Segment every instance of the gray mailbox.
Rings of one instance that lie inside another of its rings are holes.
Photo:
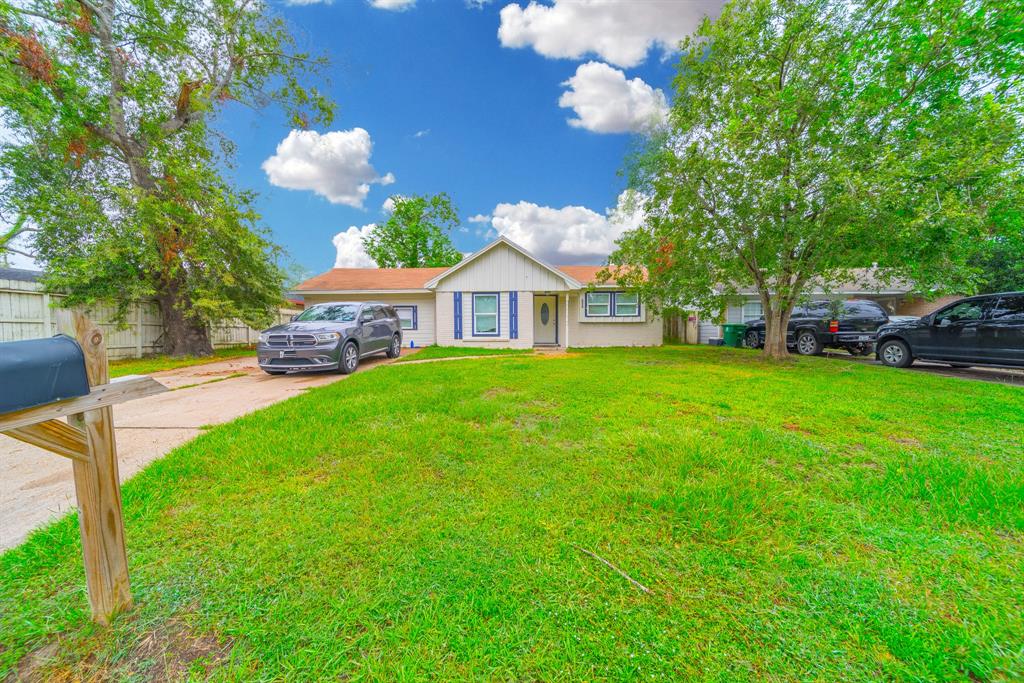
[[[87,377],[83,352],[76,340],[64,335],[58,335],[51,338],[0,343],[0,414],[89,394],[90,389]]]

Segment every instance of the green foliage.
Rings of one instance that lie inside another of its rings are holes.
[[[136,299],[155,296],[160,301],[171,352],[209,352],[207,329],[211,322],[235,317],[255,326],[265,323],[281,300],[283,275],[277,264],[280,254],[258,222],[250,193],[236,191],[223,179],[223,166],[230,163],[231,143],[215,136],[210,117],[228,100],[256,107],[275,103],[293,123],[330,122],[334,106],[315,89],[301,83],[324,63],[292,50],[294,43],[283,21],[269,14],[265,3],[238,3],[231,0],[106,0],[71,2],[32,0],[17,4],[0,1],[0,114],[13,136],[0,152],[6,182],[0,192],[0,213],[31,225],[36,256],[45,264],[48,285],[68,292],[67,305],[117,303],[123,312]]]
[[[364,249],[380,268],[447,267],[460,262],[463,256],[454,246],[450,238],[451,231],[459,225],[458,214],[446,192],[431,196],[392,196],[393,208],[386,222],[377,226],[363,240]]]
[[[586,350],[562,357],[527,356],[378,367],[209,430],[124,483],[123,500],[135,608],[106,629],[89,624],[77,520],[67,516],[0,557],[0,677],[58,680],[645,681],[1012,681],[1024,670],[1024,529],[1021,388],[815,358],[768,364],[751,351],[693,347]],[[581,549],[594,552],[652,590],[649,596]]]
[[[1021,182],[1021,86],[1024,62],[1024,15],[1017,0],[870,2],[835,0],[756,0],[730,3],[716,22],[706,21],[683,44],[669,126],[651,139],[632,163],[632,183],[646,199],[647,223],[624,237],[612,261],[648,268],[647,295],[715,314],[740,287],[756,285],[769,322],[769,334],[783,330],[793,307],[812,283],[828,288],[849,275],[849,270],[877,263],[882,277],[909,279],[924,291],[939,293],[961,289],[971,281],[970,245],[984,235],[1010,229],[1002,207]]]

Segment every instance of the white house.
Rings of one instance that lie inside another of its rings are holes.
[[[652,346],[662,344],[662,323],[635,294],[615,285],[595,282],[603,266],[551,266],[502,236],[493,242],[449,268],[378,269],[374,268],[336,268],[301,283],[294,292],[302,295],[307,306],[328,301],[379,301],[394,306],[402,319],[405,345],[425,346],[429,345],[519,348],[546,347]]]

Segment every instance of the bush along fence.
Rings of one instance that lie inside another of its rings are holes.
[[[26,271],[8,271],[0,271],[0,341],[14,341],[52,336],[58,332],[54,304],[60,299],[60,295],[45,292],[40,284]],[[132,307],[122,327],[114,322],[114,306],[101,306],[89,311],[90,319],[103,330],[109,359],[136,358],[161,352],[163,328],[159,310],[155,302],[146,302]],[[211,329],[211,339],[215,349],[256,343],[259,331],[251,328],[239,321],[227,321]],[[275,322],[285,322],[301,310],[282,307],[277,313]]]

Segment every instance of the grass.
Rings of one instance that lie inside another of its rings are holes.
[[[215,349],[212,356],[198,357],[194,356],[174,357],[164,355],[150,356],[137,359],[126,359],[110,361],[110,377],[116,377],[130,375],[146,375],[160,371],[192,366],[236,358],[254,356],[255,352],[253,347],[246,346]]]
[[[88,623],[76,520],[66,517],[0,557],[0,677],[20,666],[52,678],[268,680],[465,680],[1020,680],[1024,672],[1024,392],[1017,388],[816,358],[771,365],[747,350],[675,347],[387,367],[365,372],[213,429],[145,469],[123,491],[135,608],[104,630]]]
[[[432,345],[425,347],[413,354],[402,356],[395,362],[417,361],[431,359],[478,356],[493,355],[514,355],[533,354],[532,349],[485,348],[465,347],[452,347]]]

